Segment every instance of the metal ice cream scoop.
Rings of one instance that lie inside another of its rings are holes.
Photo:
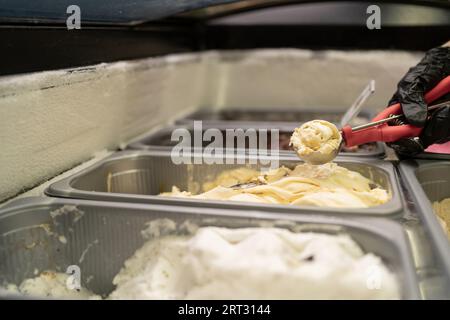
[[[262,183],[252,182],[249,182],[245,183],[239,183],[231,186],[228,188],[231,188],[235,190],[238,190],[252,188],[257,186],[262,185]]]
[[[303,160],[312,164],[320,165],[332,161],[338,154],[344,144],[348,147],[350,147],[376,141],[393,142],[403,138],[412,137],[416,137],[420,135],[423,129],[409,124],[393,125],[389,125],[389,122],[393,122],[404,117],[400,103],[398,103],[388,107],[381,112],[369,123],[359,126],[353,128],[348,125],[343,127],[340,132],[341,136],[341,140],[338,148],[334,149],[331,153],[325,154],[315,151],[306,156],[302,155]],[[450,75],[442,80],[431,90],[425,96],[425,101],[429,104],[450,92]],[[444,107],[450,107],[450,100],[427,108],[429,112]]]
[[[343,127],[349,123],[359,113],[367,99],[375,92],[375,80],[371,80],[344,114],[341,119],[340,122],[341,127]],[[324,164],[333,160],[338,154],[341,148],[343,143],[342,134],[340,134],[340,139],[338,147],[330,153],[325,154],[321,152],[315,151],[307,155],[300,156],[294,144],[293,148],[299,157],[306,162],[315,165],[319,165]]]

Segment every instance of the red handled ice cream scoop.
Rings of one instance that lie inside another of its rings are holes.
[[[395,125],[390,125],[389,123],[397,119],[404,117],[400,103],[398,103],[388,107],[378,114],[370,123],[352,128],[348,126],[343,127],[341,132],[343,138],[343,142],[348,147],[376,141],[391,142],[396,141],[403,138],[420,136],[423,128],[417,127],[409,124]],[[425,95],[425,101],[429,104],[446,94],[450,92],[450,76],[447,76]],[[428,108],[428,112],[446,106],[450,106],[450,101],[445,102]]]
[[[372,122],[356,127],[344,126],[340,132],[334,124],[321,120],[316,120],[310,121],[295,129],[291,137],[290,144],[300,158],[305,161],[312,164],[319,165],[332,161],[337,155],[344,144],[349,147],[371,142],[381,141],[386,142],[392,142],[403,138],[420,136],[423,128],[418,127],[408,124],[404,124],[399,119],[404,117],[400,103],[397,103],[386,108],[373,119]],[[429,104],[446,94],[450,91],[450,76],[448,76],[425,95],[425,101]],[[428,112],[446,106],[450,106],[450,101],[427,108]]]

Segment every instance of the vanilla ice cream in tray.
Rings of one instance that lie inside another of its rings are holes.
[[[288,123],[296,125],[309,121],[317,119],[325,120],[335,124],[339,124],[343,115],[348,110],[342,109],[319,109],[322,111],[317,111],[317,108],[296,109],[274,108],[269,110],[265,109],[248,109],[226,108],[228,109],[216,110],[206,109],[197,111],[175,122],[179,124],[187,124],[191,123],[195,120],[201,120],[206,125],[213,125],[220,124],[224,121],[231,122],[238,126],[252,124],[261,125],[259,124],[272,125],[275,123],[282,125]],[[352,120],[352,125],[360,125],[369,122],[372,118],[373,114],[363,110]]]
[[[253,149],[267,150],[274,149],[279,150],[279,154],[297,157],[295,153],[289,145],[291,135],[295,128],[299,126],[299,123],[288,125],[282,125],[274,123],[265,125],[252,125],[248,124],[242,125],[237,125],[233,123],[222,122],[215,125],[198,124],[197,128],[190,124],[170,126],[154,131],[143,137],[129,144],[128,149],[145,150],[171,150],[176,146],[184,143],[194,149],[205,149],[215,138],[210,137],[216,135],[224,149],[226,148],[227,142],[231,143],[231,148],[244,150],[249,153]],[[339,154],[341,156],[346,156],[370,158],[383,158],[385,155],[385,150],[384,143],[378,142],[373,142],[362,145],[348,148],[344,146]],[[231,137],[227,139],[227,134]],[[238,140],[237,136],[242,137]]]
[[[405,161],[401,161],[399,166],[401,175],[422,219],[428,235],[442,260],[443,266],[447,273],[447,279],[450,286],[450,181],[450,161],[414,160],[409,160]]]
[[[402,200],[394,167],[391,163],[380,160],[364,160],[353,158],[337,158],[335,162],[321,166],[308,165],[291,157],[270,157],[243,155],[224,155],[208,156],[204,154],[194,153],[189,157],[181,158],[165,151],[130,151],[116,153],[102,161],[71,176],[54,183],[45,191],[47,195],[72,198],[126,202],[153,203],[201,207],[223,207],[249,210],[253,209],[304,214],[315,213],[345,215],[368,215],[383,216],[400,215],[403,211]]]
[[[0,210],[0,296],[5,298],[124,299],[419,299],[418,286],[409,248],[403,231],[399,225],[386,219],[366,218],[345,219],[320,216],[298,216],[250,211],[183,207],[36,197],[18,200]]]

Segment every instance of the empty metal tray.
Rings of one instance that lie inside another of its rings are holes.
[[[203,183],[213,181],[221,172],[245,166],[257,169],[261,169],[261,163],[255,164],[250,164],[254,159],[270,160],[270,157],[229,157],[233,164],[213,164],[206,164],[215,160],[224,158],[203,157],[198,154],[193,155],[191,164],[176,164],[171,160],[170,152],[158,151],[126,151],[119,152],[100,162],[67,178],[52,184],[46,191],[47,195],[62,197],[99,200],[168,204],[203,207],[226,207],[240,209],[255,209],[308,214],[312,213],[333,214],[368,215],[384,216],[400,214],[402,210],[402,202],[395,171],[392,164],[383,160],[337,159],[337,163],[351,170],[357,171],[388,191],[392,199],[383,205],[369,208],[324,208],[308,206],[277,205],[230,201],[209,200],[156,196],[162,192],[169,192],[174,184],[181,189],[196,193],[201,192]],[[292,167],[300,163],[297,159],[279,157],[279,164]],[[237,164],[238,159],[246,162],[243,164]],[[202,164],[194,164],[198,159]]]
[[[81,285],[97,294],[107,296],[114,288],[112,281],[125,262],[145,242],[140,232],[147,228],[146,223],[158,219],[167,218],[173,220],[176,224],[176,234],[189,232],[183,226],[195,224],[201,226],[218,226],[234,228],[245,227],[278,227],[287,228],[295,232],[303,231],[335,234],[344,233],[349,234],[362,248],[365,252],[371,252],[381,257],[385,263],[398,277],[403,299],[418,299],[418,288],[409,248],[403,231],[397,224],[383,219],[342,219],[319,216],[295,216],[283,214],[270,214],[261,212],[217,209],[205,209],[154,205],[132,204],[50,198],[25,198],[11,204],[0,211],[0,284],[19,284],[26,278],[35,277],[37,273],[47,270],[51,270],[64,273],[69,265],[78,265],[81,273]],[[2,298],[9,293],[0,291]],[[161,235],[168,234],[161,230]],[[192,224],[183,223],[188,221]]]
[[[297,158],[296,153],[289,148],[289,143],[292,133],[296,126],[277,125],[273,123],[269,125],[251,125],[235,126],[237,124],[221,122],[214,126],[207,126],[203,125],[201,129],[194,129],[192,125],[180,126],[169,126],[151,133],[136,141],[129,144],[128,148],[138,150],[160,150],[169,151],[180,142],[177,140],[172,140],[172,135],[174,130],[181,129],[187,130],[191,139],[189,143],[193,149],[201,149],[209,145],[211,141],[201,141],[204,139],[198,139],[199,143],[197,147],[193,145],[199,136],[201,138],[206,130],[211,129],[221,130],[223,139],[222,144],[225,148],[226,145],[225,140],[227,129],[243,129],[241,130],[255,129],[257,142],[253,140],[255,145],[259,146],[259,129],[267,129],[267,141],[268,143],[266,148],[259,148],[263,150],[271,148],[271,140],[270,129],[277,129],[279,137],[278,147],[280,154]],[[383,158],[385,155],[385,150],[384,143],[377,142],[364,144],[356,148],[343,149],[338,155],[345,156],[371,158]],[[248,153],[251,148],[249,147],[250,137],[246,137],[240,146],[234,138],[234,145],[235,149],[245,149]]]
[[[214,125],[225,121],[232,122],[236,125],[249,124],[261,124],[272,125],[277,122],[280,125],[289,123],[295,125],[317,119],[325,120],[336,124],[340,123],[342,117],[347,110],[345,109],[326,109],[319,111],[313,108],[299,109],[285,109],[281,108],[265,109],[243,109],[231,108],[233,109],[211,110],[206,109],[197,111],[175,122],[179,124],[189,124],[196,120],[202,120],[205,125]],[[373,115],[371,112],[364,110],[359,113],[354,122],[360,124],[369,122]]]
[[[411,160],[400,162],[400,170],[401,176],[411,195],[417,208],[426,229],[428,235],[437,251],[445,270],[448,281],[450,284],[450,243],[432,207],[432,202],[439,201],[450,197],[450,161]]]

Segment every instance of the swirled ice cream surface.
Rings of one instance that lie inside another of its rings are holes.
[[[374,187],[374,182],[357,172],[349,170],[334,163],[329,163],[322,165],[299,164],[293,170],[283,166],[267,172],[260,172],[250,169],[241,168],[224,172],[214,181],[203,184],[205,192],[198,194],[182,191],[174,185],[171,192],[162,193],[161,196],[182,197],[211,200],[224,200],[278,204],[285,204],[303,206],[354,208],[365,208],[380,205],[387,202],[390,198],[389,192],[379,187]],[[254,182],[255,186],[247,188],[232,188],[234,184]],[[237,169],[239,173],[235,174]]]

